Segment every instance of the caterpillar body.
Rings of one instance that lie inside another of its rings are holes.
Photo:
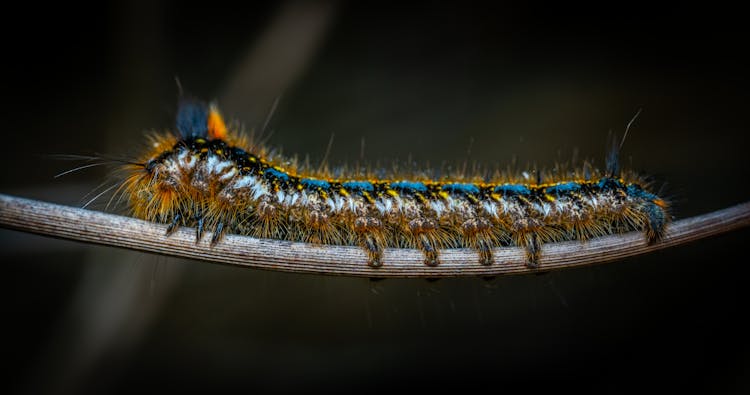
[[[488,177],[431,178],[422,173],[378,178],[374,175],[356,176],[335,176],[328,170],[313,170],[292,160],[276,157],[270,150],[252,145],[241,133],[228,129],[216,107],[194,100],[182,100],[177,113],[176,132],[152,136],[150,149],[141,159],[124,166],[126,174],[121,187],[133,216],[169,225],[167,235],[180,226],[195,227],[197,241],[207,232],[212,232],[211,243],[217,243],[225,232],[261,237],[325,244],[358,245],[366,252],[369,266],[379,267],[384,248],[417,248],[423,251],[425,265],[438,266],[440,250],[447,248],[473,248],[477,253],[477,264],[493,264],[492,249],[505,246],[519,246],[525,249],[529,268],[538,266],[543,243],[564,240],[583,240],[604,235],[639,230],[652,243],[662,238],[670,219],[668,203],[650,190],[644,179],[631,172],[620,171],[617,161],[617,148],[613,149],[603,172],[586,163],[576,170],[526,177],[497,173]]]

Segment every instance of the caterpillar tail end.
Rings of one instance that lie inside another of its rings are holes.
[[[645,209],[648,220],[645,229],[647,239],[649,244],[654,244],[660,242],[664,237],[666,233],[666,229],[670,219],[668,211],[668,205],[663,199],[655,199],[647,205]]]

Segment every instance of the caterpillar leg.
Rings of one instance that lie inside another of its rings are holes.
[[[213,246],[217,244],[223,235],[225,225],[223,220],[210,217],[199,216],[195,219],[197,220],[196,227],[196,244],[200,242],[204,234],[207,230],[213,233],[211,234],[210,245]]]
[[[219,222],[214,230],[211,240],[211,246],[216,245],[221,238],[223,234],[224,224],[223,222]]]
[[[425,256],[425,265],[433,267],[439,265],[439,261],[438,250],[434,242],[424,233],[419,234],[419,245]]]
[[[541,255],[541,246],[537,234],[533,233],[529,233],[526,238],[526,242],[525,249],[526,247],[527,266],[530,268],[539,268],[539,259]]]
[[[527,261],[526,263],[527,267],[534,269],[539,267],[539,259],[541,255],[541,242],[539,234],[544,230],[543,228],[544,224],[540,220],[533,218],[528,219],[518,219],[514,225],[515,231],[513,237],[515,244],[525,249]]]
[[[179,226],[182,216],[178,213],[176,214],[175,214],[172,220],[168,226],[166,231],[166,235],[168,236],[175,232]]]
[[[196,218],[197,219],[196,232],[196,245],[201,239],[203,234],[204,228],[204,219],[201,215]]]
[[[469,245],[477,251],[479,255],[479,263],[483,265],[491,265],[493,261],[492,248],[493,244],[492,237],[490,233],[491,227],[489,220],[482,218],[474,218],[464,222],[462,225],[462,229],[466,238],[469,242]]]
[[[382,266],[382,256],[386,243],[383,234],[383,226],[381,221],[376,217],[357,217],[354,222],[354,228],[358,236],[359,245],[364,249],[368,256],[368,265],[375,268]]]
[[[488,266],[492,264],[494,259],[492,253],[492,243],[488,239],[484,238],[477,239],[477,244],[476,248],[479,254],[479,263],[483,265],[487,265]]]
[[[213,227],[212,222],[201,215],[196,215],[195,218],[196,234],[196,238],[195,240],[196,244],[200,242],[207,228],[210,229]],[[182,225],[183,215],[179,213],[176,213],[167,227],[166,234],[168,236],[172,234]],[[224,231],[224,222],[219,221],[214,228],[210,244],[214,245],[219,241]]]
[[[437,222],[431,219],[426,219],[418,218],[410,221],[409,224],[409,229],[416,239],[418,247],[422,250],[425,256],[425,265],[430,266],[437,266],[439,263],[439,246],[435,234],[438,227]]]
[[[364,234],[360,236],[361,238],[360,243],[365,250],[368,255],[368,265],[375,268],[382,266],[383,247],[378,241],[376,237],[372,234]]]

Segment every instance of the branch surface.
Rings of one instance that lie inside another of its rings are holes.
[[[372,268],[367,265],[367,256],[361,248],[352,246],[318,245],[280,240],[262,239],[226,234],[218,244],[210,247],[210,235],[195,243],[195,229],[183,228],[166,237],[166,226],[138,219],[0,194],[0,226],[21,231],[71,240],[238,266],[302,273],[372,277],[426,277],[489,276],[530,273],[609,262],[682,244],[734,230],[750,225],[750,202],[694,217],[677,221],[669,225],[664,240],[650,246],[641,232],[607,236],[586,241],[568,241],[543,245],[539,269],[528,269],[523,249],[516,247],[500,247],[493,250],[495,262],[490,266],[479,265],[476,251],[469,249],[447,249],[440,252],[441,264],[434,268],[424,265],[422,252],[415,249],[385,249],[382,268]]]

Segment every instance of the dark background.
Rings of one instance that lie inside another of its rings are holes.
[[[620,132],[639,108],[643,109],[624,146],[625,165],[653,174],[673,201],[678,219],[748,201],[748,71],[745,11],[733,9],[624,3],[621,7],[561,6],[355,5],[344,2],[237,5],[214,1],[193,5],[164,2],[139,2],[91,6],[32,6],[4,16],[3,149],[0,192],[78,206],[107,175],[106,169],[95,168],[56,179],[52,176],[78,164],[51,158],[49,154],[137,154],[145,131],[172,128],[177,92],[175,76],[192,95],[217,100],[228,118],[240,120],[246,130],[259,129],[277,96],[281,100],[268,129],[274,132],[268,143],[320,161],[331,135],[336,136],[328,159],[335,164],[359,160],[362,149],[370,162],[412,159],[420,164],[471,161],[504,167],[512,160],[544,168],[572,158],[574,151],[601,164],[608,130]],[[265,272],[96,247],[2,230],[4,389],[19,393],[123,392],[174,390],[310,391],[314,389],[383,392],[405,388],[432,389],[484,386],[489,390],[622,392],[655,390],[746,393],[750,388],[747,310],[747,230],[607,265],[488,281],[469,279],[384,281]]]

